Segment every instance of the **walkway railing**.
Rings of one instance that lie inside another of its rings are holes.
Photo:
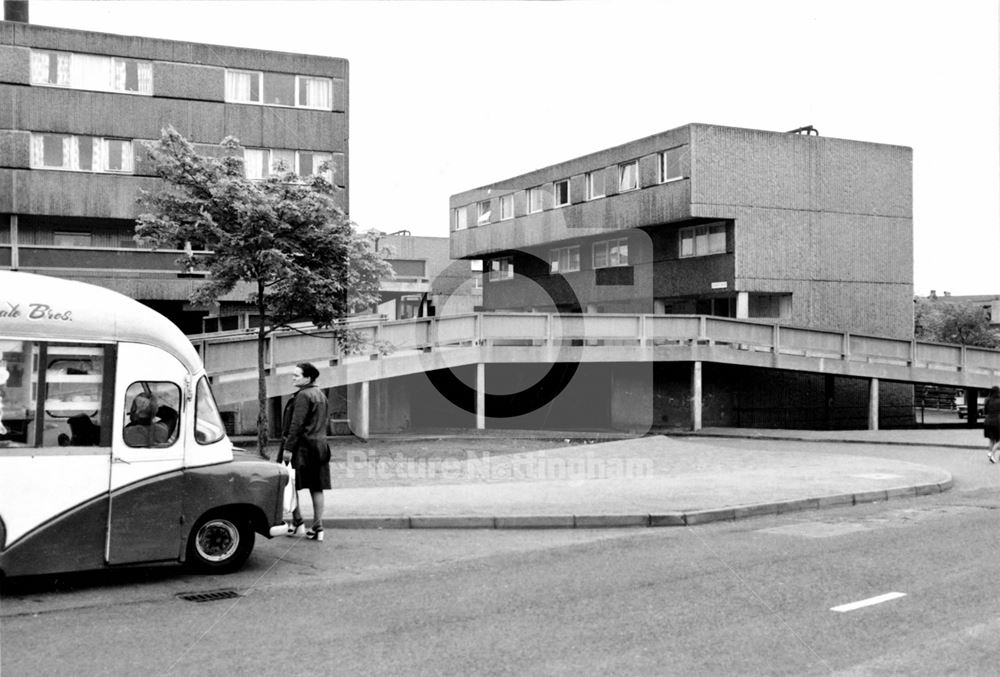
[[[361,361],[392,360],[465,346],[494,350],[505,346],[543,349],[580,345],[582,360],[599,348],[615,347],[622,359],[638,361],[657,359],[665,346],[696,346],[727,347],[742,353],[769,353],[776,368],[778,358],[809,358],[816,366],[799,361],[795,368],[827,372],[829,361],[840,363],[839,373],[856,373],[858,364],[909,369],[875,376],[922,382],[981,387],[1000,379],[1000,351],[781,325],[764,321],[689,315],[606,314],[558,314],[493,312],[393,321],[372,317],[351,319],[350,324],[365,340],[362,354],[345,355],[327,333],[313,328],[279,332],[267,342],[267,365],[272,373],[290,370],[295,363],[307,360],[332,369]],[[202,356],[209,374],[222,381],[255,377],[256,338],[252,331],[233,331],[191,337]],[[752,364],[744,358],[726,359],[726,353],[713,350],[710,358]],[[426,369],[426,360],[413,360],[412,374]]]

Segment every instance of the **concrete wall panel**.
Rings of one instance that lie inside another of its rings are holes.
[[[223,102],[225,97],[225,72],[222,68],[162,61],[153,63],[153,90],[155,97],[174,98]]]
[[[5,130],[0,129],[0,167],[13,168],[26,168],[30,166],[30,135],[25,132]]]
[[[30,50],[25,48],[5,45],[0,44],[0,82],[23,85],[28,85],[30,81]]]

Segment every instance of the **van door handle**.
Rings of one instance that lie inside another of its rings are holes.
[[[130,464],[128,461],[118,456],[113,456],[112,459],[112,464]]]

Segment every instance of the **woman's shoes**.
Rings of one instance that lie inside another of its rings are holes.
[[[322,526],[315,526],[306,532],[306,536],[308,539],[315,540],[322,543],[324,537],[323,528]]]
[[[288,528],[287,536],[291,537],[301,534],[305,531],[304,520],[293,520],[292,524]]]

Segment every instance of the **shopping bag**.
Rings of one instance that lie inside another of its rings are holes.
[[[289,513],[293,511],[298,505],[298,495],[295,487],[296,483],[296,470],[288,464],[287,468],[289,476],[289,481],[285,488],[283,500],[284,512]]]

